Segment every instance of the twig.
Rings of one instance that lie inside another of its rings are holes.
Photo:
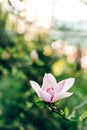
[[[75,107],[70,116],[71,117],[73,115],[75,115],[76,111],[86,104],[87,104],[87,100],[86,100],[79,105]]]
[[[61,112],[57,110],[55,106],[52,104],[48,104],[48,105],[51,109],[52,111],[56,113],[64,119],[68,121],[75,121],[75,122],[80,120],[78,119],[70,119],[70,115],[69,117],[64,116]]]

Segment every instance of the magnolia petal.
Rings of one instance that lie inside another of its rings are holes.
[[[41,88],[45,91],[47,91],[47,89],[52,88],[52,85],[46,80],[44,80]]]
[[[60,82],[56,85],[55,89],[55,93],[60,93],[62,90],[64,86],[65,82],[65,80],[64,80]]]
[[[55,77],[51,74],[49,73],[50,74],[45,74],[44,78],[43,79],[42,89],[45,90],[49,89],[47,88],[55,87],[57,82],[56,81]]]
[[[71,88],[75,81],[75,78],[69,78],[65,80],[65,82],[64,86],[62,90],[62,92],[66,92],[67,91]]]
[[[51,95],[50,94],[46,92],[41,89],[40,91],[39,89],[39,96],[43,101],[47,102],[51,102]]]
[[[39,90],[41,89],[38,83],[34,81],[30,81],[30,83],[31,85],[34,90],[38,95],[39,97]]]
[[[68,97],[72,95],[74,93],[72,92],[64,92],[66,93],[55,94],[53,100],[51,101],[52,103],[57,101]]]

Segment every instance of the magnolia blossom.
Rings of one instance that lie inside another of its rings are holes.
[[[81,59],[81,67],[84,69],[82,70],[87,70],[87,56],[83,56]]]
[[[63,47],[64,43],[62,40],[59,40],[52,42],[51,45],[53,49],[59,49]]]
[[[38,61],[39,57],[37,51],[36,50],[32,50],[30,54],[32,61],[34,62]]]
[[[72,95],[74,93],[72,92],[67,92],[72,86],[74,83],[75,79],[73,78],[69,78],[62,81],[58,83],[57,83],[55,78],[52,74],[48,73],[50,74],[45,74],[44,78],[43,79],[43,83],[41,88],[38,83],[34,81],[30,81],[30,83],[32,87],[40,98],[44,101],[50,103],[51,103],[55,102],[64,98],[66,98]]]

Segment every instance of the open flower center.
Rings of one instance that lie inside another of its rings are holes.
[[[51,101],[53,99],[54,95],[54,89],[52,88],[48,88],[47,91],[51,96]]]

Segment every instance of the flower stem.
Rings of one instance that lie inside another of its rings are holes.
[[[52,111],[56,113],[64,119],[68,121],[80,121],[77,119],[71,119],[67,117],[66,117],[58,110],[56,108],[53,104],[47,104],[50,108]]]

